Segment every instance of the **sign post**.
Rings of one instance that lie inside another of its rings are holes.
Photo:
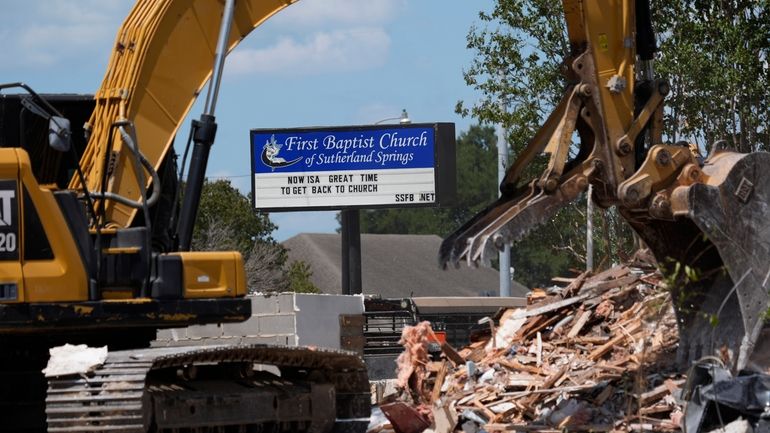
[[[257,129],[251,130],[252,196],[254,208],[264,211],[342,210],[343,245],[348,245],[348,251],[342,251],[343,293],[361,293],[361,271],[360,247],[359,214],[359,209],[407,207],[434,207],[453,203],[456,192],[455,131],[452,123],[428,124],[376,125],[321,128]]]

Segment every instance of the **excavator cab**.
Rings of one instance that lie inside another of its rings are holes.
[[[22,83],[9,83],[0,89],[13,88],[25,90],[26,94],[0,95],[0,114],[2,122],[0,146],[0,273],[4,276],[0,286],[0,329],[23,326],[42,332],[53,326],[75,326],[82,321],[92,327],[159,326],[178,326],[191,323],[204,323],[224,311],[232,313],[223,321],[241,320],[248,316],[250,303],[242,298],[246,291],[242,260],[238,252],[169,252],[153,249],[152,226],[140,224],[123,228],[100,223],[95,211],[99,203],[87,193],[65,189],[70,177],[79,170],[77,153],[85,147],[84,131],[78,127],[73,135],[71,117],[79,124],[84,124],[94,107],[92,97],[76,95],[55,95],[43,97]],[[104,300],[113,300],[111,312],[104,309]],[[147,214],[158,210],[145,207]],[[154,313],[156,320],[147,320]]]
[[[663,142],[663,101],[670,90],[667,82],[652,75],[655,41],[650,20],[649,1],[563,1],[571,51],[565,59],[567,86],[563,97],[544,124],[510,166],[500,186],[501,197],[445,239],[438,254],[443,266],[464,261],[471,265],[485,263],[506,244],[513,244],[539,223],[546,220],[593,185],[593,199],[600,207],[618,206],[619,212],[650,248],[667,274],[678,318],[680,338],[679,361],[683,365],[717,353],[734,369],[744,368],[761,331],[768,302],[770,231],[761,221],[769,204],[770,189],[760,174],[770,166],[770,155],[763,153],[741,154],[727,150],[715,150],[704,160],[696,149],[684,143],[667,144]],[[549,155],[547,167],[539,177],[523,182],[522,175],[542,152]],[[579,150],[570,158],[570,147],[577,145]],[[573,134],[579,136],[579,143],[572,143]]]

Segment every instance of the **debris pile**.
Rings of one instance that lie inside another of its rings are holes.
[[[650,265],[637,262],[614,267],[596,275],[585,273],[573,279],[555,279],[564,286],[534,290],[528,297],[528,308],[506,310],[490,324],[486,337],[457,352],[444,342],[440,356],[429,356],[430,326],[424,323],[404,331],[405,352],[399,360],[399,384],[403,389],[396,401],[380,406],[392,425],[373,428],[371,432],[393,429],[398,433],[417,433],[431,430],[436,433],[461,432],[551,432],[680,431],[681,406],[675,398],[686,380],[673,368],[678,339],[676,323],[668,292],[664,289],[661,275]]]

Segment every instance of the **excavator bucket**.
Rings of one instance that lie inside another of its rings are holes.
[[[622,213],[650,247],[668,273],[679,324],[680,344],[678,357],[680,365],[688,364],[704,356],[717,354],[733,368],[739,370],[746,367],[764,323],[768,305],[768,280],[770,276],[770,227],[766,222],[770,198],[770,180],[764,175],[770,165],[770,154],[763,152],[748,154],[722,152],[708,159],[702,168],[705,182],[677,188],[672,195],[675,220],[669,221],[641,218],[621,209]]]

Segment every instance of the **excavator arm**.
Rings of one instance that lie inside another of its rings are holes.
[[[205,0],[143,0],[137,2],[119,30],[104,80],[95,95],[96,107],[88,123],[90,137],[81,161],[87,185],[83,185],[76,176],[71,179],[70,188],[95,192],[105,191],[135,202],[141,198],[141,186],[148,187],[151,181],[150,176],[142,174],[138,176],[132,161],[134,157],[123,140],[116,136],[115,123],[128,120],[133,123],[136,136],[136,144],[151,166],[157,171],[171,145],[176,133],[204,85],[212,75],[218,32],[225,2]],[[227,46],[230,51],[257,26],[296,0],[237,0]],[[138,209],[114,200],[106,200],[101,219],[118,227],[129,227]]]
[[[760,174],[770,168],[770,156],[764,153],[740,154],[726,150],[714,150],[704,161],[696,147],[681,143],[673,145],[662,143],[663,100],[670,90],[667,81],[652,77],[655,42],[651,24],[648,0],[562,1],[571,50],[566,59],[568,85],[559,103],[507,172],[500,186],[501,197],[445,239],[439,253],[440,264],[457,266],[462,260],[472,265],[484,264],[505,245],[519,241],[528,231],[580,196],[591,183],[595,189],[593,199],[602,207],[617,206],[621,214],[649,246],[661,264],[671,264],[669,274],[673,299],[677,310],[680,336],[679,361],[684,364],[717,352],[726,353],[733,368],[745,368],[761,330],[768,305],[768,278],[767,259],[770,255],[770,233],[760,221],[770,199],[770,185]],[[520,176],[541,152],[549,155],[548,165],[539,177],[523,182]],[[571,145],[579,147],[574,158],[569,157]],[[576,132],[580,142],[572,143]]]
[[[571,50],[566,59],[568,85],[562,98],[548,118],[508,170],[501,184],[501,198],[449,237],[442,246],[439,259],[445,264],[465,260],[471,263],[488,262],[489,256],[504,244],[517,241],[539,221],[544,220],[587,189],[589,182],[596,183],[601,203],[606,206],[617,201],[614,192],[634,167],[633,147],[626,133],[634,123],[634,77],[635,45],[626,43],[634,38],[635,31],[631,1],[586,2],[572,0],[562,2]],[[551,155],[547,167],[541,176],[521,186],[521,173],[541,152]],[[580,138],[578,159],[568,161],[573,135],[577,132]]]

